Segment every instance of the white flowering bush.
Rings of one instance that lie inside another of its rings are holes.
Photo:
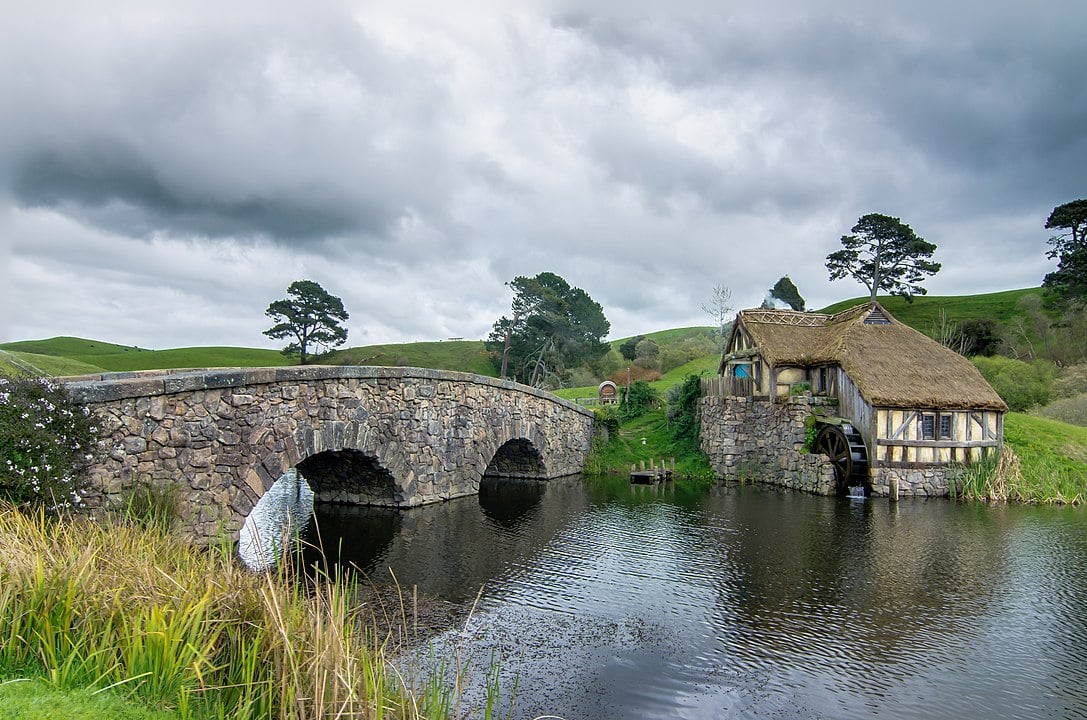
[[[94,457],[97,429],[87,408],[75,405],[67,398],[62,387],[44,378],[7,378],[0,376],[0,497],[18,505],[40,507],[56,512],[80,505],[84,470]]]

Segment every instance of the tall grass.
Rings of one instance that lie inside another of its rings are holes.
[[[0,512],[0,676],[42,678],[59,689],[111,688],[154,708],[172,710],[179,718],[437,718],[456,705],[445,686],[399,667],[394,659],[406,656],[379,627],[368,607],[357,605],[351,582],[344,578],[293,576],[287,562],[281,572],[257,575],[241,568],[225,548],[196,549],[154,525],[141,527],[128,523],[105,525],[79,520],[54,520],[4,507]]]
[[[1005,445],[1001,454],[958,470],[954,477],[962,484],[958,495],[965,499],[992,501],[1009,500],[1030,503],[1059,504],[1081,504],[1087,501],[1087,429],[1017,413],[1007,413],[1005,420]]]

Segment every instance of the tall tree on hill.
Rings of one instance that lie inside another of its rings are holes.
[[[317,283],[309,280],[299,280],[290,284],[287,290],[287,298],[272,302],[264,313],[277,323],[263,333],[273,339],[294,338],[283,350],[284,354],[299,353],[301,364],[306,364],[311,346],[316,344],[331,348],[344,344],[348,331],[339,324],[349,317],[340,298],[330,294]]]
[[[792,309],[797,311],[801,311],[805,310],[805,302],[792,280],[787,275],[780,278],[770,290],[769,295],[773,298],[785,303]]]
[[[619,346],[619,352],[622,357],[627,360],[632,361],[636,358],[636,347],[641,340],[645,339],[643,335],[638,335],[627,340]]]
[[[505,316],[496,321],[487,342],[502,370],[515,374],[521,381],[536,387],[558,387],[567,369],[596,358],[608,352],[609,346],[602,341],[610,330],[610,324],[605,317],[601,306],[582,289],[570,286],[562,277],[550,272],[543,272],[534,277],[518,276],[508,284],[515,293],[512,305],[512,319]]]
[[[1072,304],[1087,301],[1087,198],[1056,206],[1046,221],[1045,229],[1063,230],[1049,239],[1050,248],[1046,257],[1058,260],[1058,269],[1045,276],[1042,284],[1058,304],[1068,309]]]
[[[862,216],[851,230],[853,234],[840,237],[843,249],[828,255],[826,265],[832,281],[851,276],[869,290],[871,300],[875,300],[879,291],[901,296],[911,303],[915,294],[925,295],[927,291],[919,283],[925,276],[934,274],[940,270],[941,264],[930,260],[937,246],[916,235],[913,229],[898,218],[874,213]]]

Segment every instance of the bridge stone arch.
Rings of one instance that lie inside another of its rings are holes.
[[[414,368],[308,366],[258,369],[110,373],[65,380],[72,399],[91,408],[99,418],[101,459],[91,470],[90,506],[119,505],[127,488],[141,482],[176,487],[183,523],[197,536],[210,536],[225,530],[235,534],[255,503],[283,472],[296,467],[310,479],[317,501],[409,507],[477,493],[483,474],[548,479],[580,472],[592,442],[593,414],[582,407],[530,387],[471,374]]]

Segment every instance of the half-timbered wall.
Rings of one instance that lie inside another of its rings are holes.
[[[883,466],[905,466],[925,464],[971,463],[979,460],[999,447],[1002,434],[1002,412],[978,410],[970,411],[954,411],[931,409],[902,409],[880,408],[878,412],[877,425],[876,459]]]

